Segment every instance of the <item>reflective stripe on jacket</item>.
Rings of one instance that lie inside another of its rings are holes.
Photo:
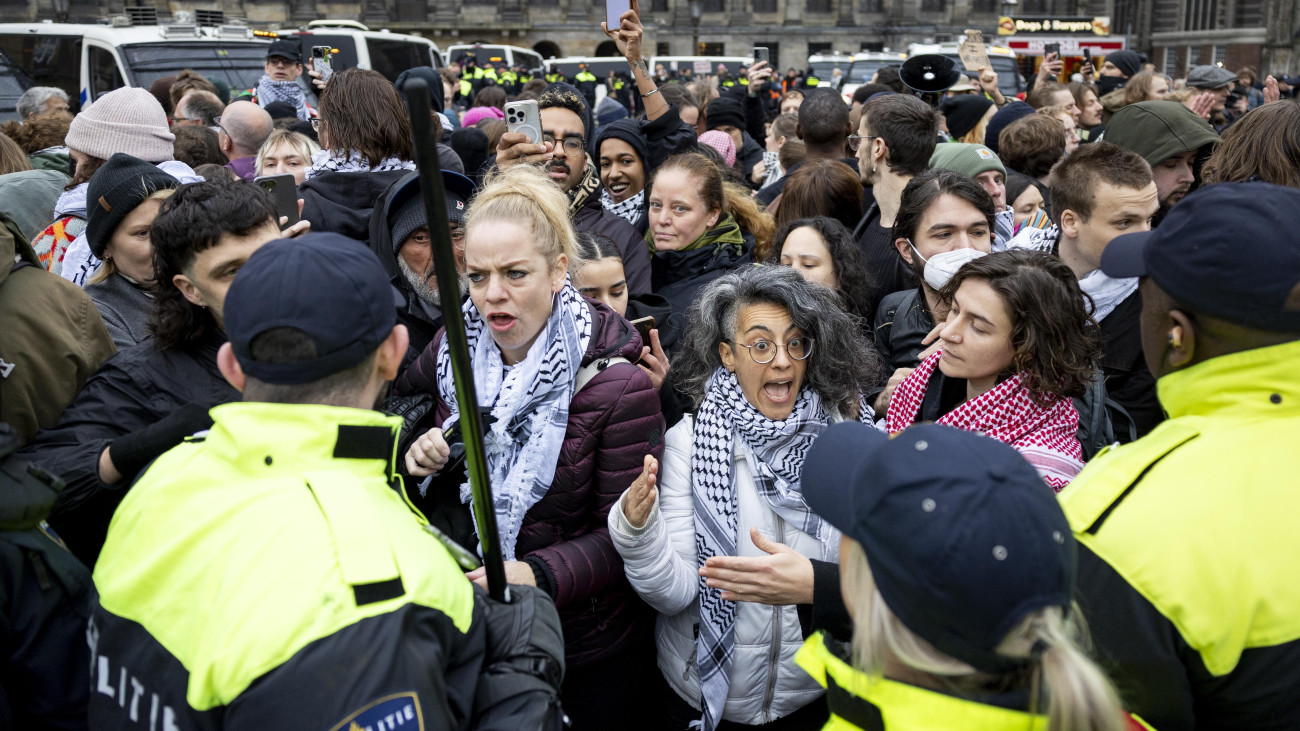
[[[823,731],[953,731],[1044,731],[1048,728],[1047,717],[971,701],[884,678],[873,678],[853,667],[828,646],[825,633],[818,633],[807,640],[795,657],[795,662],[827,690],[827,700],[831,716]],[[837,649],[847,649],[835,642]]]
[[[1082,606],[1101,659],[1125,696],[1126,704],[1159,729],[1300,728],[1300,703],[1296,702],[1296,678],[1300,668],[1300,574],[1295,567],[1300,541],[1294,522],[1300,511],[1300,483],[1292,458],[1300,431],[1300,341],[1216,357],[1157,380],[1159,399],[1170,418],[1141,440],[1100,453],[1060,497],[1080,545],[1079,584]]]

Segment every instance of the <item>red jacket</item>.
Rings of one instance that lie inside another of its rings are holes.
[[[516,544],[516,556],[532,565],[555,602],[562,622],[568,667],[579,667],[623,650],[640,634],[651,631],[654,613],[638,598],[626,580],[623,564],[608,534],[607,519],[611,508],[641,472],[645,454],[662,457],[664,427],[659,398],[648,377],[636,365],[619,363],[595,375],[570,403],[568,425],[554,480],[548,493],[526,513]],[[634,328],[605,305],[588,300],[593,312],[593,333],[582,364],[619,355],[635,363],[643,343]],[[396,394],[436,393],[436,348],[442,339],[442,331],[396,383]],[[450,411],[439,398],[437,422],[441,424]]]

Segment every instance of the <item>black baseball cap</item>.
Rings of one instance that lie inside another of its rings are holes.
[[[1021,667],[1027,660],[998,654],[995,649],[1026,616],[1045,607],[1069,608],[1075,580],[1077,546],[1055,493],[1012,447],[976,433],[934,424],[911,427],[892,438],[867,424],[844,422],[828,427],[810,448],[801,477],[803,495],[813,511],[863,546],[876,586],[888,607],[907,628],[946,654],[985,672],[998,673]]]
[[[333,233],[310,233],[295,239],[277,239],[259,248],[238,272],[226,296],[224,311],[225,331],[241,367],[247,375],[272,384],[300,384],[314,382],[361,363],[388,337],[397,321],[397,307],[405,305],[375,254],[364,243]],[[258,335],[280,326],[294,328],[308,335],[316,344],[318,357],[312,361],[293,363],[269,363],[253,360],[250,345]]]
[[[1295,229],[1294,214],[1300,210],[1300,190],[1261,182],[1211,184],[1190,194],[1171,209],[1157,229],[1115,237],[1108,245],[1101,256],[1101,270],[1110,277],[1150,277],[1179,304],[1198,313],[1250,328],[1272,332],[1300,333],[1300,230]]]
[[[267,51],[266,58],[281,57],[289,60],[295,63],[301,63],[301,42],[297,40],[283,39],[276,39],[271,42]]]

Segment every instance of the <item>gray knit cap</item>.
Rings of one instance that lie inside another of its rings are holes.
[[[169,130],[167,115],[156,98],[145,89],[125,87],[108,93],[95,101],[74,118],[65,137],[65,144],[72,149],[90,156],[106,160],[116,153],[122,152],[151,163],[173,160],[173,144],[175,137]]]

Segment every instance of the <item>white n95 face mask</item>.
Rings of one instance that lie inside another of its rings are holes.
[[[962,248],[933,255],[927,260],[924,266],[923,274],[926,284],[936,291],[942,289],[961,267],[971,261],[986,256],[985,252],[970,248]]]

